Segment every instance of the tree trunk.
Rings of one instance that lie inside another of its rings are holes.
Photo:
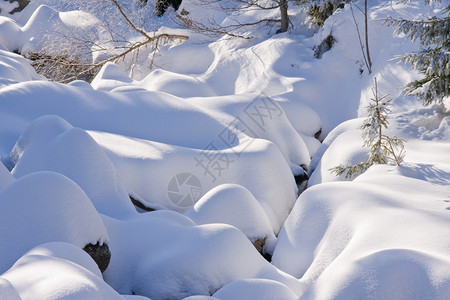
[[[365,6],[364,10],[365,24],[365,38],[366,50],[368,66],[368,71],[370,75],[371,71],[372,64],[370,56],[369,46],[368,33],[368,15],[367,4],[368,0],[365,0],[364,4]]]
[[[289,24],[288,7],[287,0],[280,0],[279,4],[280,6],[281,24],[280,29],[276,32],[279,33],[285,32],[288,30]]]

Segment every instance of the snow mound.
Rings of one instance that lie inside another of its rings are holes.
[[[102,278],[102,274],[97,264],[96,263],[87,252],[83,251],[78,247],[70,243],[64,242],[48,242],[40,245],[28,251],[26,255],[37,255],[57,258],[66,260],[74,263],[88,270],[100,278]]]
[[[22,300],[19,295],[15,289],[8,280],[5,279],[0,277],[0,299],[3,300]]]
[[[20,38],[11,39],[12,36],[19,37],[22,33],[20,26],[16,22],[11,19],[6,17],[0,16],[0,44],[2,47],[2,51],[6,50],[11,51],[18,50],[20,46]]]
[[[357,129],[353,130],[346,131],[336,137],[336,138],[329,146],[321,158],[320,161],[312,174],[308,182],[308,186],[312,186],[320,183],[345,180],[345,174],[337,176],[329,170],[341,164],[344,165],[355,165],[359,163],[367,161],[369,154],[369,149],[363,145],[363,140],[361,136],[361,130]]]
[[[450,275],[448,271],[450,264],[449,247],[450,221],[448,217],[448,186],[450,182],[450,169],[448,165],[442,164],[437,166],[413,165],[398,167],[384,165],[374,166],[352,182],[328,183],[315,186],[309,189],[300,196],[281,232],[273,256],[273,264],[311,286],[304,295],[305,299],[322,298],[347,299],[351,296],[359,299],[371,297],[382,298],[394,295],[405,297],[412,294],[421,299],[445,299],[449,292]],[[430,182],[427,178],[435,178],[440,180]]]
[[[117,135],[90,131],[90,134],[105,151],[115,166],[123,182],[130,194],[149,208],[168,209],[183,212],[193,206],[205,192],[219,185],[230,183],[238,184],[249,190],[257,200],[268,217],[274,233],[278,232],[294,203],[296,198],[297,188],[290,169],[279,150],[274,144],[262,139],[246,139],[238,145],[229,149],[219,150],[212,143],[204,150],[185,148]],[[271,187],[275,184],[276,188]]]
[[[0,88],[11,84],[16,83],[33,80],[42,79],[44,78],[38,75],[37,75],[34,69],[30,65],[28,61],[20,55],[6,51],[0,49],[0,74],[3,74],[0,78]]]
[[[247,94],[232,96],[213,97],[203,98],[191,98],[187,100],[196,106],[200,106],[206,109],[222,119],[226,120],[227,128],[231,129],[234,127],[249,137],[266,139],[276,144],[295,174],[301,173],[300,165],[308,166],[310,161],[310,151],[302,138],[292,125],[282,107],[278,101],[264,93],[257,94]],[[305,124],[305,126],[314,126],[315,124]]]
[[[89,134],[78,128],[74,128],[64,120],[56,116],[45,116],[38,119],[27,128],[12,150],[10,157],[10,163],[15,166],[12,170],[13,175],[18,178],[36,171],[53,171],[67,176],[79,185],[91,200],[98,211],[115,216],[123,216],[132,215],[136,213],[126,192],[121,186],[114,167],[106,155]]]
[[[108,236],[105,227],[88,197],[75,183],[62,175],[51,172],[39,172],[22,177],[4,189],[0,191],[0,220],[1,224],[0,239],[0,274],[10,268],[18,258],[33,247],[46,242],[57,241],[63,241],[72,243],[81,248],[90,243],[94,244],[98,242],[103,243],[108,241]]]
[[[370,297],[377,299],[447,299],[450,292],[450,279],[448,275],[450,259],[432,255],[424,252],[406,249],[388,249],[373,253],[356,259],[352,267],[341,271],[340,278],[334,277],[331,286],[329,281],[320,278],[315,286],[303,295],[304,299],[315,299],[319,297],[338,299],[364,299]],[[330,289],[322,295],[323,287]]]
[[[58,257],[60,253],[65,257],[78,261],[87,262],[89,255],[80,249],[68,243],[54,243],[43,245],[27,253],[18,260],[11,269],[0,276],[9,281],[16,289],[18,293],[23,300],[32,299],[123,299],[120,295],[104,282],[101,276],[68,259]],[[57,248],[58,255],[54,255],[54,248]]]
[[[291,290],[281,283],[273,280],[263,279],[246,279],[235,281],[225,286],[212,295],[222,300],[244,300],[248,299],[271,300],[283,299],[284,300],[294,300],[298,298]]]
[[[236,280],[252,278],[265,278],[279,281],[287,286],[298,296],[302,291],[302,285],[294,278],[276,269],[261,256],[247,238],[240,231],[233,227],[219,224],[195,226],[189,219],[179,214],[167,211],[159,211],[145,214],[128,221],[120,221],[107,217],[103,218],[111,238],[110,248],[113,253],[110,264],[104,274],[104,278],[114,289],[123,294],[129,294],[134,293],[156,299],[181,299],[193,295],[210,295],[226,284]]]
[[[242,232],[253,242],[259,239],[267,239],[267,242],[273,241],[275,237],[266,215],[256,199],[248,190],[241,186],[234,184],[225,184],[216,187],[209,191],[190,209],[183,214],[188,217],[195,223],[199,225],[214,223],[222,223],[234,226]]]
[[[99,72],[93,80],[91,84],[92,88],[97,89],[95,90],[109,91],[116,88],[120,87],[122,85],[128,84],[134,81],[124,73],[120,67],[113,63],[109,62],[103,66]]]

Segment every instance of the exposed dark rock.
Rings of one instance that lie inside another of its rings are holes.
[[[19,6],[14,9],[8,13],[13,14],[21,11],[31,2],[28,0],[6,0],[10,2],[10,3],[17,2],[18,2]]]
[[[111,253],[107,244],[103,243],[101,246],[99,242],[97,244],[93,245],[94,244],[89,244],[84,247],[83,250],[89,254],[94,260],[97,264],[101,272],[103,273],[109,265],[111,257]]]
[[[156,3],[155,12],[157,16],[163,16],[163,15],[167,9],[171,6],[177,11],[182,2],[182,0],[157,0]]]
[[[298,195],[299,195],[305,190],[306,190],[309,177],[308,176],[307,172],[307,168],[305,165],[301,165],[301,166],[303,170],[300,174],[294,175],[295,181],[297,185],[298,189]]]
[[[262,253],[263,257],[269,262],[273,261],[272,260],[272,254],[268,253]]]
[[[266,242],[266,238],[260,238],[262,239],[257,239],[253,244],[258,252],[269,262],[271,262],[272,256],[270,253],[266,253],[264,250],[264,247]]]
[[[322,128],[320,128],[319,131],[314,134],[314,137],[319,140],[320,136],[322,132]]]
[[[321,43],[320,45],[316,46],[314,46],[314,57],[320,59],[324,53],[330,50],[336,42],[336,40],[332,34],[329,34]]]
[[[254,243],[253,241],[253,244],[259,253],[260,252],[262,255],[263,248],[265,244],[266,240],[266,238],[259,238],[261,239],[257,239]]]
[[[143,203],[136,199],[131,196],[129,196],[131,201],[136,207],[148,212],[155,211],[155,209],[151,208],[148,207],[143,204]]]

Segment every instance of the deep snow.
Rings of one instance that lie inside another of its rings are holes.
[[[36,74],[28,61],[14,52],[37,51],[47,43],[63,42],[45,32],[56,28],[96,30],[104,15],[95,17],[76,11],[77,1],[34,0],[22,13],[6,14],[15,5],[1,0],[0,33],[0,249],[0,299],[238,299],[446,299],[450,293],[450,98],[441,105],[422,106],[414,99],[401,95],[401,86],[420,75],[391,59],[397,55],[418,49],[418,45],[393,34],[393,29],[383,26],[381,19],[387,16],[417,18],[442,14],[445,3],[424,4],[419,0],[403,3],[392,1],[370,1],[370,46],[374,65],[372,75],[365,70],[349,4],[329,18],[322,29],[309,30],[300,7],[291,4],[289,12],[294,26],[288,33],[275,35],[276,26],[244,27],[238,33],[248,38],[208,37],[179,28],[171,18],[175,12],[171,8],[163,18],[150,21],[146,28],[189,35],[187,42],[163,44],[156,55],[147,47],[132,70],[126,68],[127,59],[105,65],[91,84],[78,80],[68,84],[53,83]],[[389,93],[393,100],[388,133],[407,139],[405,161],[402,166],[376,165],[352,181],[330,174],[329,169],[343,163],[359,163],[369,156],[359,130],[376,76],[381,95]],[[220,11],[197,6],[196,1],[184,0],[180,10],[188,11],[190,17],[206,22],[214,18],[218,24],[232,24],[234,19],[252,21],[276,15],[276,11],[249,11],[232,18]],[[109,267],[102,275],[92,258],[81,250],[87,243],[108,243],[112,255]],[[318,60],[313,55],[313,49],[331,32],[338,42]],[[297,198],[298,189],[293,175],[309,174],[308,189]],[[273,257],[270,264],[251,244],[265,239],[264,255]],[[150,59],[162,69],[148,69]],[[141,12],[151,15],[154,2]],[[355,9],[360,27],[364,17]],[[142,206],[136,209],[131,200]]]

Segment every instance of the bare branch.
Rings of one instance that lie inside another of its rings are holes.
[[[158,42],[161,39],[172,39],[187,40],[189,37],[181,35],[165,34],[160,34],[153,37],[148,36],[148,39],[142,42],[136,43],[131,47],[130,47],[125,51],[113,56],[98,63],[92,65],[92,66],[76,75],[62,81],[60,83],[67,83],[76,79],[82,76],[90,73],[97,68],[101,67],[109,62],[113,62],[119,59],[124,57],[128,54],[154,41]]]

